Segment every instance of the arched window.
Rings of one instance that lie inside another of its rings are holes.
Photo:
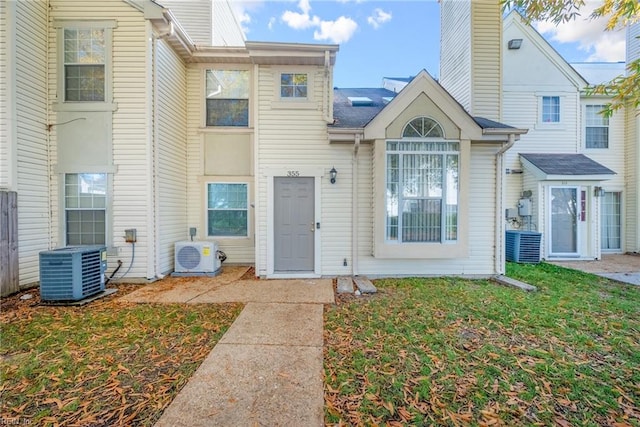
[[[427,117],[417,117],[409,122],[404,128],[402,136],[404,138],[444,138],[444,132],[439,123],[432,119]]]

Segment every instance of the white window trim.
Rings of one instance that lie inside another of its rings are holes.
[[[67,174],[100,173],[106,174],[107,184],[107,189],[105,213],[105,245],[108,250],[108,254],[117,254],[117,250],[113,245],[113,211],[112,207],[113,203],[113,171],[98,169],[71,169],[63,171],[58,171],[58,186],[60,195],[58,204],[60,213],[58,220],[59,233],[58,234],[59,242],[67,246],[66,206],[66,202],[65,198],[66,194],[65,178]]]
[[[442,259],[465,258],[469,257],[468,228],[470,223],[469,210],[470,168],[471,146],[470,140],[465,139],[459,140],[449,140],[459,142],[458,163],[459,172],[458,203],[458,241],[438,242],[418,242],[398,243],[386,241],[386,207],[385,203],[386,187],[386,152],[387,139],[377,139],[374,144],[374,151],[375,155],[374,162],[376,171],[384,171],[380,173],[376,173],[374,179],[374,257],[382,259]]]
[[[309,67],[294,67],[292,68],[276,68],[273,73],[274,83],[274,87],[273,100],[270,106],[274,109],[286,109],[297,110],[316,109],[317,107],[313,95],[315,86],[314,75],[316,69]],[[283,97],[281,95],[281,78],[282,74],[307,74],[307,98]]]
[[[400,211],[402,202],[409,200],[441,200],[443,210],[447,199],[447,187],[446,182],[441,189],[442,193],[440,197],[420,196],[422,197],[403,197],[401,188],[398,189],[398,223],[397,227],[398,239],[394,240],[388,239],[387,218],[385,214],[385,244],[396,245],[402,245],[407,244],[412,245],[428,243],[452,244],[456,244],[459,239],[451,240],[446,240],[446,220],[445,215],[442,216],[440,225],[441,235],[440,241],[423,242],[407,241],[409,242],[402,241],[402,233],[400,221]],[[390,153],[400,155],[412,154],[419,155],[425,154],[442,156],[443,168],[446,168],[446,155],[458,155],[458,175],[460,172],[459,168],[460,160],[460,151],[407,151],[395,150]],[[412,138],[390,139],[386,142],[396,142],[400,143],[413,141],[424,142],[455,143],[459,145],[459,140],[452,140],[441,138],[430,138]],[[385,165],[385,176],[388,167],[387,162],[390,151],[386,148]],[[456,231],[460,225],[456,222]],[[443,128],[436,122],[440,127],[441,130]],[[458,197],[460,192],[458,188]],[[386,205],[386,197],[385,199],[385,207]],[[458,199],[458,207],[460,202]]]
[[[582,113],[581,119],[582,127],[582,144],[585,150],[597,152],[602,152],[602,150],[609,150],[611,145],[611,118],[607,119],[609,120],[607,127],[608,131],[607,147],[587,147],[586,135],[587,123],[587,118],[586,114],[587,106],[600,106],[604,107],[604,103],[587,103],[582,105],[581,111]],[[598,126],[601,127],[606,127],[604,126]]]
[[[52,24],[57,31],[56,50],[57,48],[57,60],[56,69],[57,77],[56,81],[57,85],[57,100],[52,106],[54,111],[115,111],[117,108],[117,104],[113,102],[113,54],[112,50],[113,42],[113,29],[117,27],[117,20],[57,20]],[[64,66],[64,28],[85,29],[97,28],[104,29],[105,45],[105,97],[104,101],[89,102],[85,101],[66,101],[64,97],[65,91]]]
[[[256,96],[254,89],[254,73],[251,68],[241,65],[236,66],[223,64],[207,64],[201,66],[201,74],[199,91],[201,99],[200,105],[201,107],[201,130],[212,130],[235,131],[243,132],[252,128],[253,116],[254,100]],[[242,71],[246,71],[249,73],[248,104],[248,122],[247,126],[207,126],[207,99],[206,95],[207,73],[210,70],[218,70],[231,71],[235,70]]]
[[[252,226],[253,222],[252,205],[251,201],[252,199],[252,183],[246,180],[240,179],[241,180],[223,179],[219,180],[211,179],[207,179],[204,183],[204,200],[203,207],[204,205],[203,225],[204,235],[206,239],[213,239],[217,241],[226,240],[245,240],[253,238],[253,233]],[[241,236],[209,235],[208,222],[208,215],[209,211],[208,204],[208,192],[209,184],[243,184],[247,186],[247,235]]]
[[[566,95],[559,93],[539,93],[541,92],[535,94],[537,99],[537,112],[536,123],[535,128],[542,130],[563,130],[565,127],[565,113],[563,110],[566,103]],[[560,116],[559,118],[559,122],[545,122],[542,120],[543,108],[543,97],[559,97],[559,112]]]

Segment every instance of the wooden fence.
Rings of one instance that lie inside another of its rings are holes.
[[[17,192],[0,191],[0,296],[4,297],[19,290],[18,251],[18,230],[17,207]]]

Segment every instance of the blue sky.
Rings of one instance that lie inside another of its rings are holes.
[[[409,77],[424,69],[437,78],[439,71],[439,3],[434,0],[396,0],[392,1],[356,0],[231,0],[240,17],[248,40],[262,41],[335,44],[340,44],[334,75],[334,85],[340,87],[379,87],[383,77]],[[539,22],[536,27],[565,58],[571,62],[604,61],[624,61],[624,32],[605,32],[603,22],[580,19],[574,22],[558,27]],[[583,16],[588,16],[589,10],[585,10]]]

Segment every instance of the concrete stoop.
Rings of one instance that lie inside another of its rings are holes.
[[[350,293],[351,294],[356,293],[360,294],[371,293],[376,293],[377,291],[376,287],[373,284],[367,277],[361,276],[356,276],[352,277],[339,277],[337,280],[337,292],[340,294]]]

